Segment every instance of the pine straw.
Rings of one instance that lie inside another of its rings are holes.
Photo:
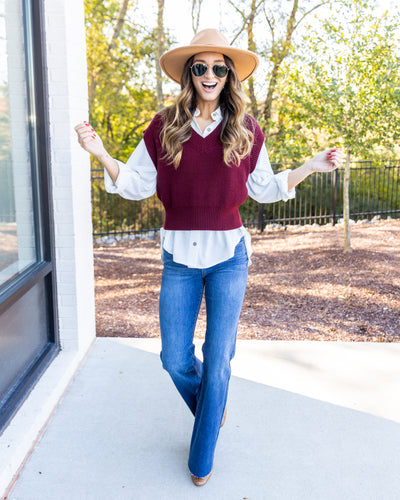
[[[343,253],[343,229],[338,226],[312,226],[280,228],[252,234],[253,253],[247,290],[238,331],[239,339],[300,340],[399,342],[400,335],[400,220],[354,225],[351,231],[353,253]],[[95,245],[96,320],[98,336],[146,337],[159,337],[158,316],[158,298],[162,270],[159,241],[134,241],[103,246]],[[196,329],[196,337],[203,338],[205,331],[205,309],[203,301]]]

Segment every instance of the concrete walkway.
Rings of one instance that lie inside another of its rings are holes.
[[[187,500],[195,499],[234,500],[400,500],[400,344],[239,341],[233,365],[227,419],[219,438],[212,477],[205,487],[197,488],[192,483],[186,465],[193,418],[175,390],[168,376],[161,368],[158,355],[160,348],[159,339],[98,339],[25,467],[9,498],[15,500]]]

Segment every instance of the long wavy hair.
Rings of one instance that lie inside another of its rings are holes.
[[[246,114],[245,105],[245,94],[232,60],[224,55],[225,63],[229,68],[225,85],[220,95],[219,102],[223,118],[221,125],[220,139],[223,146],[223,157],[226,165],[239,165],[242,159],[250,153],[254,139],[254,134],[245,125]],[[165,153],[164,158],[178,168],[182,157],[183,145],[191,136],[192,132],[191,122],[196,108],[196,91],[192,81],[191,68],[194,59],[194,55],[186,62],[181,79],[181,91],[174,104],[163,109],[161,113],[164,123],[161,133],[161,143]]]

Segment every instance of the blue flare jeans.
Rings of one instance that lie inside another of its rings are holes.
[[[209,268],[192,268],[173,262],[171,254],[163,250],[163,259],[164,265],[159,306],[159,314],[162,344],[161,359],[163,367],[170,375],[178,391],[195,417],[188,462],[190,473],[197,477],[206,477],[212,470],[215,450],[227,397],[231,371],[230,362],[235,352],[237,328],[246,288],[248,269],[248,258],[243,238],[236,247],[232,258]],[[193,342],[194,332],[203,294],[205,298],[207,321],[205,340],[203,344],[203,363],[195,355],[195,347]]]

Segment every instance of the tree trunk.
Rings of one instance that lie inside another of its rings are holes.
[[[350,236],[350,229],[349,216],[350,212],[349,191],[350,169],[350,162],[351,152],[348,147],[346,154],[346,158],[345,171],[343,182],[343,207],[344,229],[344,253],[350,253],[352,252]]]
[[[254,40],[254,32],[253,34],[254,21],[257,9],[256,0],[252,0],[250,14],[248,18],[248,23],[246,28],[248,39],[248,50],[255,52],[256,50],[256,46]],[[259,114],[257,100],[255,95],[254,86],[254,78],[250,77],[248,80],[248,92],[250,103],[251,114],[257,119]]]
[[[283,61],[288,55],[290,52],[293,33],[297,26],[296,21],[296,16],[298,9],[298,0],[293,0],[293,4],[291,13],[287,21],[285,39],[275,41],[275,46],[272,46],[272,53],[271,62],[273,62],[273,68],[271,72],[271,76],[268,89],[267,96],[264,106],[263,114],[267,129],[271,119],[272,109],[272,104],[275,90],[277,86],[278,76],[280,67]]]
[[[159,60],[164,51],[164,41],[165,37],[164,32],[163,16],[164,12],[164,0],[157,0],[158,4],[157,27],[157,50],[156,73],[156,84],[157,106],[158,111],[163,108],[163,82],[162,71],[159,62]]]
[[[129,0],[123,0],[118,16],[117,22],[114,29],[110,42],[107,49],[109,54],[115,47],[117,41],[120,35],[125,19],[129,3]],[[101,63],[89,76],[88,97],[88,101],[89,113],[91,111],[95,97],[98,77],[97,76],[101,70]]]
[[[198,31],[200,19],[201,9],[201,5],[203,0],[192,0],[191,16],[192,20],[192,30],[195,35]]]
[[[122,3],[119,14],[116,26],[115,26],[111,41],[108,48],[108,52],[110,52],[115,46],[117,39],[118,39],[122,29],[123,24],[124,24],[128,6],[129,0],[123,0]]]
[[[91,110],[94,102],[97,84],[97,78],[95,72],[91,73],[93,74],[89,74],[88,96],[88,102],[89,114],[91,114]]]
[[[273,69],[272,69],[268,88],[267,95],[264,106],[263,114],[267,129],[271,119],[272,109],[272,105],[274,94],[277,84],[279,67],[282,61],[275,63]]]
[[[256,47],[254,39],[254,21],[259,9],[265,0],[251,0],[250,13],[246,14],[245,7],[242,11],[237,5],[236,0],[229,0],[230,5],[238,12],[242,19],[243,23],[241,27],[236,33],[231,43],[233,45],[236,40],[244,30],[247,34],[248,44],[248,50],[256,53]],[[251,114],[256,118],[258,118],[259,112],[258,105],[254,89],[254,78],[250,77],[247,82],[247,94],[249,98]]]

